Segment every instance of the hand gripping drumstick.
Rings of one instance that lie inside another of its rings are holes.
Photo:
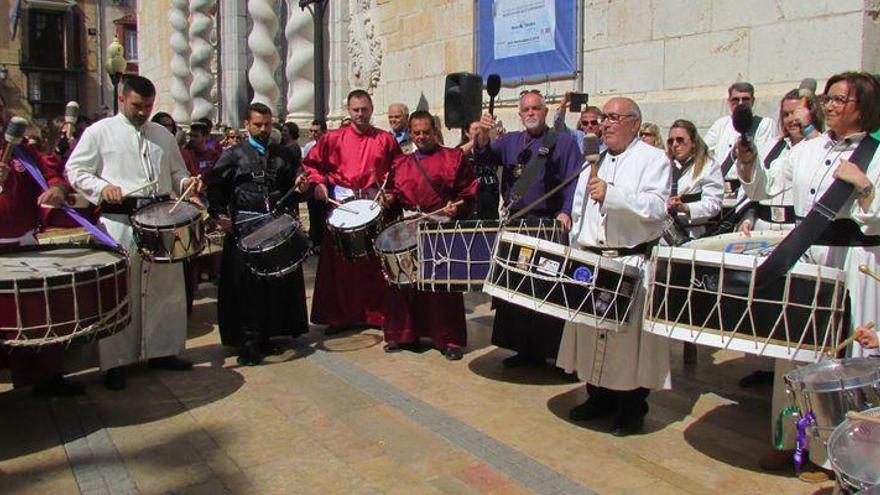
[[[168,214],[173,213],[175,210],[185,198],[189,196],[189,194],[199,181],[194,179],[186,189],[176,201],[173,206],[169,209]]]
[[[411,223],[434,215],[442,212],[448,205],[431,212],[425,213],[420,214],[406,220],[407,223]],[[459,200],[451,204],[454,206],[460,206],[464,204],[464,200]]]
[[[839,344],[832,350],[827,353],[832,358],[836,356],[845,348],[855,341],[856,337],[855,333],[843,341]],[[869,330],[874,328],[875,325],[872,321],[863,326]]]

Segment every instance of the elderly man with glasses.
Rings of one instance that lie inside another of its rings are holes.
[[[737,106],[744,105],[751,109],[755,103],[754,86],[747,82],[738,82],[731,85],[728,89],[728,106],[731,113],[716,120],[704,136],[704,140],[713,159],[720,164],[725,181],[725,189],[724,208],[725,212],[735,207],[743,197],[739,192],[740,182],[733,164],[735,160],[735,152],[734,147],[740,136],[733,126],[732,116]],[[773,118],[754,115],[750,138],[755,144],[761,159],[767,155],[775,144],[779,136],[778,126]]]
[[[490,143],[489,134],[496,124],[495,118],[487,112],[480,121],[480,131],[476,138],[475,158],[478,165],[487,166],[500,163],[503,169],[501,189],[505,204],[511,214],[534,203],[543,195],[572,174],[576,174],[583,160],[578,147],[571,135],[550,130],[545,123],[548,111],[542,94],[534,90],[521,93],[518,112],[525,130],[509,132]],[[496,315],[494,320],[492,342],[497,346],[514,350],[518,353],[505,359],[503,363],[506,367],[513,367],[544,364],[548,358],[556,358],[563,325],[561,320],[508,303],[496,300]],[[536,205],[530,212],[530,218],[558,219],[567,230],[571,223],[570,212],[575,180],[559,191]],[[541,167],[539,155],[545,152],[546,157],[543,169],[533,173],[527,173],[532,166]],[[512,198],[512,190],[523,190],[520,198]],[[520,180],[528,181],[517,185]]]
[[[647,274],[648,254],[662,234],[671,184],[671,168],[663,151],[640,140],[641,110],[632,99],[618,97],[610,99],[604,106],[603,128],[608,150],[601,158],[597,176],[584,172],[579,179],[572,208],[573,224],[569,238],[572,247],[588,251],[634,267]],[[671,385],[669,365],[669,339],[641,331],[641,316],[648,278],[644,274],[641,283],[633,288],[629,322],[617,332],[571,323],[566,323],[556,364],[568,372],[576,371],[579,377],[587,382],[588,401],[571,409],[570,418],[576,421],[613,416],[612,435],[623,436],[638,433],[648,411],[647,397],[651,389],[668,389]]]

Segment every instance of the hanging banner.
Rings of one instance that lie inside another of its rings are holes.
[[[478,0],[477,38],[477,71],[484,75],[492,73],[499,74],[504,85],[514,85],[527,82],[573,77],[576,71],[576,30],[577,2],[570,0]]]

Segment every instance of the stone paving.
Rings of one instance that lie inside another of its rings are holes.
[[[371,330],[325,338],[320,327],[291,343],[286,352],[260,367],[240,367],[220,344],[215,323],[215,287],[203,283],[191,322],[186,356],[198,363],[194,371],[181,373],[137,369],[124,392],[110,392],[100,385],[98,372],[84,369],[76,378],[89,384],[87,396],[74,399],[36,399],[26,390],[11,390],[7,374],[0,374],[0,493],[181,494],[271,493],[318,494],[420,494],[757,493],[808,494],[831,486],[802,484],[790,474],[760,472],[757,459],[769,449],[769,388],[739,389],[737,379],[768,362],[731,352],[700,348],[698,366],[686,370],[681,363],[681,345],[673,345],[674,390],[652,394],[645,434],[619,439],[607,434],[607,421],[578,424],[567,421],[567,411],[584,399],[584,387],[549,369],[505,370],[500,362],[509,352],[490,346],[492,315],[488,298],[480,294],[468,294],[469,346],[462,362],[447,362],[438,351],[383,353],[380,332]],[[311,287],[316,259],[307,263],[307,287]]]

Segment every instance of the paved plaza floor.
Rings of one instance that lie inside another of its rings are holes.
[[[673,390],[651,394],[645,434],[618,439],[608,434],[609,421],[574,423],[567,419],[568,410],[585,398],[584,386],[548,368],[506,370],[500,361],[511,353],[489,345],[493,314],[487,296],[467,295],[469,345],[463,361],[449,363],[438,351],[383,353],[381,331],[368,330],[324,338],[321,327],[290,343],[289,350],[260,367],[241,367],[218,342],[214,285],[202,284],[191,321],[186,356],[198,364],[192,372],[155,371],[140,367],[131,373],[127,390],[112,393],[101,386],[98,372],[86,369],[76,377],[88,384],[87,396],[70,399],[36,399],[26,390],[10,390],[8,372],[0,376],[0,493],[175,494],[277,493],[304,494],[410,494],[749,493],[808,494],[831,485],[806,485],[787,473],[762,473],[757,460],[770,449],[769,388],[740,389],[737,380],[757,368],[772,369],[770,361],[701,347],[697,366],[686,370],[681,362],[682,345],[672,345]],[[315,258],[306,264],[307,288],[312,286]]]

